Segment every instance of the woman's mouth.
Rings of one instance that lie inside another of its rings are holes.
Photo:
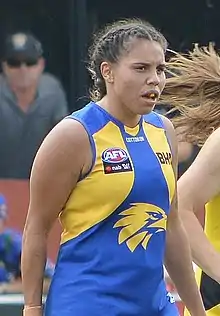
[[[155,102],[159,99],[159,92],[156,90],[152,90],[154,89],[150,90],[149,90],[143,93],[142,96],[144,98],[150,101]]]

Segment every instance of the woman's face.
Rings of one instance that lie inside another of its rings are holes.
[[[163,49],[159,43],[145,39],[135,39],[131,42],[129,52],[125,52],[119,59],[117,63],[111,64],[110,68],[112,79],[113,77],[112,83],[107,85],[107,93],[110,88],[112,92],[120,105],[127,108],[132,113],[140,115],[150,113],[153,109],[165,85],[165,57]]]

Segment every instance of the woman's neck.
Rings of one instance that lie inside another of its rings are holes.
[[[123,124],[128,127],[132,128],[138,125],[139,121],[140,121],[141,115],[135,114],[131,111],[124,105],[122,104],[117,104],[119,103],[115,100],[111,100],[111,102],[107,96],[106,96],[96,103],[104,109],[111,115],[118,120]]]

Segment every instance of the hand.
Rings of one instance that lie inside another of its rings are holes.
[[[42,307],[37,306],[35,307],[28,307],[24,308],[23,312],[23,316],[43,316],[43,311]]]

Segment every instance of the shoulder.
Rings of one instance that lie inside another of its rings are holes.
[[[149,123],[153,124],[153,125],[164,129],[168,140],[171,146],[174,147],[176,146],[176,133],[174,127],[172,123],[168,118],[163,115],[159,114],[155,112],[152,112],[146,116],[145,117],[145,121]]]
[[[174,127],[171,121],[166,117],[153,111],[152,112],[146,115],[144,115],[144,121],[147,123],[159,128],[163,129],[165,132],[169,143],[172,148],[172,152],[176,152],[177,150],[177,146],[176,135]]]
[[[90,143],[88,135],[83,125],[79,122],[75,120],[64,119],[57,124],[45,138],[40,147],[36,155],[33,165],[33,170],[35,170],[35,176],[39,170],[44,170],[45,174],[55,170],[60,170],[64,173],[64,170],[68,170],[82,169],[85,161],[87,160],[87,157],[90,150]]]
[[[208,168],[216,166],[217,167],[220,169],[219,157],[220,153],[220,128],[217,128],[208,138],[200,150],[195,160],[196,164],[199,165],[200,163],[204,164],[204,167]],[[207,162],[210,162],[211,164],[210,166]]]
[[[175,130],[173,125],[171,121],[166,116],[159,114],[157,114],[160,118],[163,123],[165,130],[170,133],[175,135]]]
[[[152,112],[146,115],[144,115],[144,120],[145,122],[153,125],[157,127],[162,128],[171,132],[171,134],[173,130],[174,132],[174,128],[172,122],[166,117],[165,116],[158,113],[154,111],[152,111]]]
[[[105,111],[96,104],[93,102],[89,102],[88,104],[81,109],[72,113],[72,114],[67,117],[71,118],[81,123],[90,136],[96,133],[108,124],[110,121],[109,117]]]
[[[178,188],[179,194],[181,198],[185,204],[190,203],[192,204],[191,207],[195,212],[205,205],[209,201],[219,194],[220,190],[220,164],[219,160],[220,152],[220,128],[217,128],[209,137],[203,146],[195,159],[186,172],[182,175],[178,181]]]
[[[87,133],[84,127],[79,121],[75,120],[70,120],[66,118],[65,118],[55,126],[45,138],[42,144],[41,148],[48,147],[52,146],[56,152],[62,149],[65,149],[69,151],[74,151],[75,148],[80,147],[86,140],[88,138]]]
[[[49,168],[54,164],[56,166],[60,164],[67,167],[74,165],[77,159],[81,157],[84,153],[85,146],[88,149],[89,143],[87,133],[84,128],[82,124],[77,121],[73,120],[63,119],[54,127],[44,139],[35,157],[33,165],[33,169],[38,168],[41,170]]]
[[[220,148],[219,144],[220,142],[220,127],[218,128],[214,131],[213,132],[208,138],[205,143],[203,147],[209,145],[209,144],[214,145],[219,145],[216,147]]]
[[[159,128],[164,128],[164,125],[160,115],[157,113],[153,111],[148,114],[144,115],[144,122],[145,122]]]
[[[197,157],[196,161],[202,162],[204,159],[204,162],[208,161],[212,162],[212,166],[216,165],[216,167],[220,167],[219,159],[220,151],[220,128],[219,128],[215,130],[208,138],[201,149]]]
[[[12,95],[11,89],[10,88],[7,82],[6,77],[3,73],[0,73],[0,85],[1,93],[3,92],[3,94],[1,94],[1,99],[2,99],[5,94],[8,95]]]

